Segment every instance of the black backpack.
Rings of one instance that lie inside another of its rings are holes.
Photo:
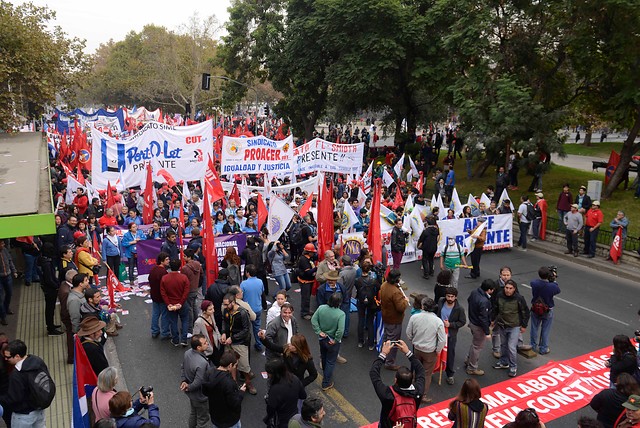
[[[46,366],[40,370],[26,371],[27,381],[29,388],[29,392],[31,403],[35,408],[40,410],[48,408],[51,404],[56,394],[56,386]]]
[[[377,301],[378,294],[378,290],[377,281],[369,276],[364,277],[360,277],[356,279],[357,300],[366,304],[366,306],[370,308],[374,308],[378,306]]]
[[[530,202],[526,204],[527,210],[525,217],[528,221],[533,221],[536,217],[535,207],[530,203]]]

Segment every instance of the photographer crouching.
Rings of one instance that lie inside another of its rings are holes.
[[[127,391],[121,391],[116,393],[109,401],[109,407],[112,417],[116,420],[117,428],[133,428],[138,427],[146,423],[152,424],[153,426],[160,427],[159,409],[154,403],[153,387],[141,387],[139,391],[141,397],[134,402],[131,394]],[[138,414],[143,409],[147,409],[148,415],[148,419]]]

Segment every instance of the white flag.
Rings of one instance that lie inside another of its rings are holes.
[[[453,209],[456,216],[457,217],[461,214],[463,210],[461,202],[459,198],[458,193],[455,187],[454,188],[452,194],[451,202],[450,204],[450,208]]]
[[[384,185],[387,187],[390,187],[394,182],[394,180],[389,173],[385,169],[383,173],[383,177],[382,177]]]
[[[250,198],[250,193],[249,189],[247,185],[247,181],[245,176],[243,176],[239,192],[241,200],[241,205],[246,208],[247,203]]]
[[[491,201],[487,195],[483,192],[480,198],[480,202],[485,204],[485,207],[488,209],[490,205]]]
[[[268,221],[269,241],[277,241],[289,224],[296,212],[288,206],[287,203],[280,198],[274,195],[272,195],[270,200]]]
[[[414,205],[413,202],[413,198],[411,194],[408,194],[407,199],[405,202],[404,211],[402,212],[407,213],[409,213],[410,210],[413,209]]]
[[[468,198],[467,205],[471,207],[472,211],[476,209],[479,209],[479,205],[477,201],[472,194],[469,194]]]
[[[507,190],[508,189],[504,188],[501,195],[500,196],[498,204],[498,208],[500,206],[502,206],[502,204],[505,199],[510,200],[511,200],[507,192]]]
[[[359,208],[362,208],[365,204],[367,197],[364,191],[359,186],[358,190],[358,194],[357,198],[358,200]]]
[[[345,201],[342,216],[343,214],[341,225],[341,230],[345,230],[349,229],[359,222],[358,218],[352,208],[350,203],[346,202]]]
[[[485,229],[487,225],[486,221],[483,222],[479,224],[475,231],[471,234],[469,236],[465,241],[465,246],[468,250],[467,255],[471,254],[474,250],[476,241],[479,236],[480,236],[481,232]]]
[[[409,156],[410,170],[407,174],[407,182],[411,181],[413,177],[419,178],[419,173],[417,168],[411,157],[412,156]]]
[[[398,179],[400,179],[402,170],[403,169],[404,161],[404,152],[398,161],[393,168],[395,172]]]
[[[364,190],[365,193],[369,193],[371,189],[373,174],[373,161],[372,161],[367,169],[364,173],[362,177],[363,184]]]
[[[431,199],[429,209],[430,213],[434,212],[433,211],[433,208],[438,206],[437,203],[437,198],[435,194],[433,194]]]
[[[183,200],[184,204],[183,205],[191,202],[191,194],[188,186],[186,181],[184,181],[182,186]]]
[[[444,206],[441,195],[439,194],[438,193],[436,200],[436,205],[439,209],[439,216],[438,214],[439,219],[446,219],[447,215],[447,211]]]
[[[65,200],[65,204],[69,205],[73,203],[76,193],[75,193],[78,188],[82,188],[85,189],[85,186],[81,185],[77,180],[70,175],[67,175],[67,184]]]

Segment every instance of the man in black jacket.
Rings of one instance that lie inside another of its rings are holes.
[[[93,316],[84,319],[80,325],[80,329],[76,334],[81,338],[81,342],[94,373],[98,376],[100,372],[110,366],[104,352],[104,348],[101,340],[103,336],[103,330],[106,326],[106,323]]]
[[[303,252],[298,261],[297,270],[298,282],[300,283],[301,293],[301,315],[303,319],[310,320],[312,315],[310,308],[311,293],[313,284],[315,280],[315,276],[317,269],[313,260],[316,254],[316,249],[312,243],[309,243],[304,246]]]
[[[379,427],[382,428],[389,428],[393,427],[396,421],[390,418],[390,414],[395,398],[394,393],[406,397],[410,397],[415,400],[415,409],[417,410],[420,404],[425,384],[425,371],[420,361],[409,349],[404,341],[400,340],[395,345],[390,341],[385,342],[379,355],[374,361],[370,370],[370,377],[376,393],[382,405],[381,409]],[[398,347],[407,357],[411,364],[411,368],[401,367],[396,372],[394,385],[389,386],[385,385],[382,380],[380,374],[381,367],[385,364],[386,357],[393,346]]]
[[[210,418],[215,427],[239,427],[241,412],[241,407],[246,385],[239,387],[235,379],[238,364],[235,353],[227,351],[221,356],[219,367],[209,369],[206,374],[205,380],[202,386],[202,391],[204,395],[208,397]]]
[[[530,318],[530,312],[524,297],[518,293],[516,281],[510,279],[506,281],[503,290],[499,292],[495,304],[492,309],[491,319],[493,324],[501,326],[501,355],[499,360],[494,366],[495,369],[509,369],[509,376],[514,378],[517,374],[517,348],[519,335],[525,332]]]
[[[55,309],[58,293],[59,283],[53,258],[55,255],[55,249],[52,243],[46,242],[42,248],[42,254],[39,261],[42,273],[41,278],[41,287],[44,293],[45,299],[45,320],[49,337],[65,334],[59,330],[60,325],[54,324],[54,317]]]
[[[222,305],[223,299],[230,285],[229,278],[229,271],[225,268],[221,268],[218,274],[218,277],[212,285],[208,289],[205,295],[205,299],[211,301],[214,305],[215,310],[214,317],[217,326],[222,326]]]
[[[482,282],[481,286],[472,292],[468,299],[469,325],[472,335],[472,343],[465,361],[467,375],[473,375],[480,376],[484,375],[484,370],[478,368],[478,361],[480,353],[484,346],[486,340],[491,338],[491,326],[490,317],[492,305],[491,298],[496,289],[496,284],[492,279],[487,279]]]
[[[395,225],[392,230],[390,242],[391,249],[393,262],[392,269],[400,269],[401,261],[405,250],[408,234],[408,233],[403,231],[402,228],[403,221],[401,217],[395,220]]]
[[[27,346],[22,340],[12,340],[8,345],[3,352],[5,361],[16,368],[9,378],[9,384],[6,394],[0,395],[0,404],[7,409],[12,409],[12,426],[19,427],[45,427],[45,410],[36,405],[31,397],[31,388],[29,384],[40,372],[44,372],[49,375],[48,368],[42,359],[37,356],[27,354]]]
[[[251,370],[249,360],[249,348],[251,341],[251,336],[252,326],[248,312],[237,303],[234,295],[229,293],[223,297],[223,314],[222,333],[220,342],[231,347],[232,350],[239,355],[238,364],[238,370],[244,377],[247,391],[254,396],[258,393],[255,388],[251,383]]]
[[[466,324],[466,316],[464,308],[457,302],[458,289],[454,287],[447,287],[445,297],[439,299],[437,303],[437,310],[436,314],[442,319],[445,327],[448,331],[447,337],[447,350],[446,373],[447,377],[446,382],[450,385],[454,385],[454,369],[457,338],[458,331]]]

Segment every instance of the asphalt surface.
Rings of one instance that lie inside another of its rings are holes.
[[[610,345],[614,334],[625,334],[631,336],[640,323],[636,314],[638,310],[638,283],[572,263],[557,257],[530,250],[525,252],[514,249],[485,253],[482,259],[480,280],[464,279],[465,271],[461,275],[459,299],[465,308],[468,295],[485,278],[497,279],[500,266],[509,265],[518,284],[527,284],[536,277],[539,266],[557,265],[559,275],[558,279],[562,292],[557,298],[553,325],[550,338],[550,354],[528,360],[519,355],[518,373],[523,374],[552,360],[568,359]],[[168,342],[150,338],[151,305],[144,302],[144,298],[132,296],[130,300],[120,302],[129,313],[121,317],[125,327],[115,339],[117,351],[128,388],[133,391],[144,385],[153,385],[163,426],[185,427],[189,411],[188,399],[179,391],[180,369],[184,348],[175,348]],[[379,419],[379,403],[370,383],[368,372],[376,353],[357,347],[357,314],[352,314],[350,336],[342,343],[341,354],[349,361],[343,365],[338,365],[334,373],[335,389],[324,393],[319,387],[319,383],[310,385],[306,392],[324,399],[327,414],[324,426],[356,427]],[[264,368],[265,358],[251,349],[251,366],[256,375],[257,396],[246,395],[243,402],[242,427],[263,427],[262,418],[265,414],[266,381],[260,375]],[[462,364],[471,340],[470,330],[464,327],[458,336],[455,385],[449,386],[443,381],[440,387],[435,376],[430,393],[435,403],[449,399],[456,395],[466,376]],[[419,262],[402,265],[403,278],[409,288],[408,293],[419,292],[433,296],[434,280],[422,280]],[[477,378],[483,387],[508,379],[506,371],[491,369],[494,362],[489,342],[480,357],[480,366],[487,374]],[[550,428],[574,426],[580,414],[596,415],[589,407],[546,424]],[[306,335],[319,369],[319,347],[309,321],[299,320],[300,331]],[[295,308],[299,310],[299,293],[293,291],[290,298]],[[529,287],[520,286],[520,291],[529,301],[531,296]],[[392,382],[393,373],[384,371],[383,376],[388,383]],[[406,357],[399,357],[399,364],[406,363]],[[528,330],[524,336],[528,344]],[[405,326],[410,316],[405,315]]]

